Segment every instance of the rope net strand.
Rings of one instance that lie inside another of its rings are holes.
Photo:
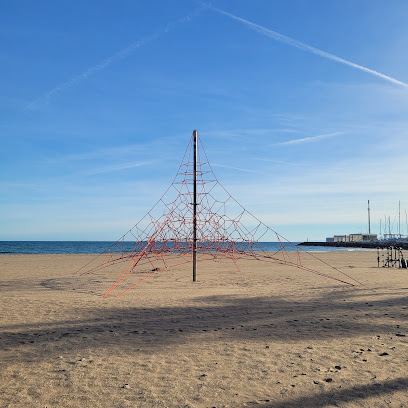
[[[350,280],[362,284],[350,276],[323,261],[289,241],[263,223],[238,203],[219,182],[212,169],[199,137],[196,158],[196,193],[197,201],[196,224],[196,251],[199,256],[196,262],[215,261],[227,269],[239,272],[238,261],[243,258],[258,260],[295,267],[354,287]],[[193,133],[177,173],[171,185],[153,207],[142,219],[117,241],[86,265],[76,272],[82,274],[96,273],[108,268],[117,271],[122,270],[121,274],[102,297],[106,297],[114,291],[119,296],[141,283],[148,278],[166,269],[192,262],[193,240],[194,162]],[[276,241],[279,246],[275,252],[266,252],[260,243],[267,238],[271,241]],[[318,271],[304,263],[305,254],[321,263]],[[330,270],[326,272],[321,269]]]

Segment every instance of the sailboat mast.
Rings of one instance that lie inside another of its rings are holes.
[[[368,199],[368,232],[369,236],[371,232],[370,225],[370,202]]]
[[[405,210],[405,223],[407,226],[407,239],[408,237],[408,223],[407,210]]]
[[[407,233],[407,239],[408,237],[408,221],[407,212],[405,208],[406,223]]]
[[[399,201],[399,225],[398,230],[399,238],[401,238],[401,221],[400,217],[401,219],[400,214],[400,199]]]

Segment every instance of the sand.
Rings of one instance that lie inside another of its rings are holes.
[[[190,266],[178,267],[155,275],[121,297],[110,296],[103,300],[101,296],[117,276],[93,275],[78,276],[72,274],[90,259],[91,255],[0,255],[1,313],[1,358],[0,407],[7,407],[366,407],[408,407],[408,270],[376,268],[376,252],[350,252],[319,253],[321,258],[361,281],[363,285],[349,286],[297,269],[262,262],[240,261],[240,273],[225,270],[212,263],[199,263],[198,282],[192,284]]]

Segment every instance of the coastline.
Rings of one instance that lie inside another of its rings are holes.
[[[104,252],[110,248],[114,242],[112,241],[0,241],[0,255],[7,254],[99,254]],[[255,252],[261,252],[260,248],[266,252],[274,252],[281,249],[284,245],[287,252],[292,252],[296,251],[297,242],[293,242],[289,245],[285,242],[260,242],[253,246]],[[124,250],[131,252],[135,244],[135,241],[125,241]],[[321,246],[321,250],[337,250],[337,248],[330,248]],[[316,247],[310,246],[309,250],[314,251]]]

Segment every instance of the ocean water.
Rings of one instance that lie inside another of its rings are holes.
[[[0,255],[3,254],[96,254],[101,253],[108,249],[113,242],[109,241],[0,241]],[[320,252],[352,250],[368,250],[366,249],[355,248],[351,249],[349,248],[309,246],[301,246],[300,249],[310,252]],[[280,242],[259,242],[261,248],[267,252],[272,252],[280,250],[281,246]],[[134,242],[124,242],[124,248],[129,251],[133,248]],[[296,251],[295,245],[289,245],[284,248],[288,251]]]

